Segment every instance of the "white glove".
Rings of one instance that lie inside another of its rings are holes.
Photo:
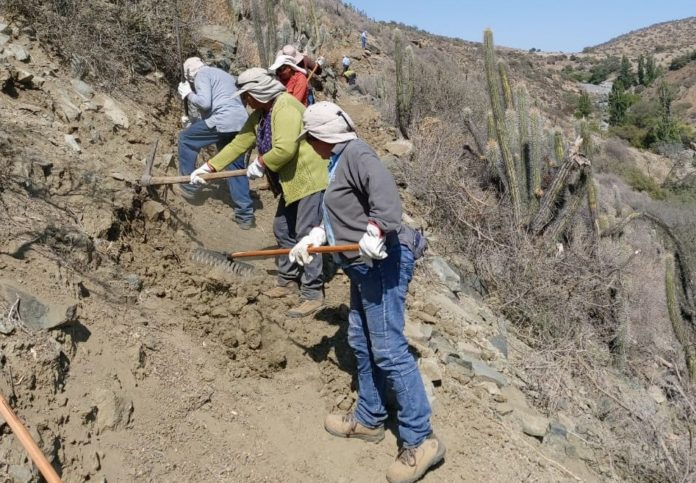
[[[191,87],[189,83],[184,81],[185,82],[180,82],[178,86],[178,92],[182,99],[185,99],[192,91]]]
[[[385,246],[385,237],[377,226],[369,222],[366,229],[366,232],[359,241],[360,255],[363,262],[371,266],[372,264],[372,260],[381,260],[386,258],[387,254]]]
[[[323,66],[325,61],[325,58],[322,56],[321,56],[317,58],[316,62],[319,66]]]
[[[247,177],[250,179],[255,179],[260,178],[264,175],[265,167],[261,163],[257,157],[247,168]]]
[[[289,259],[291,263],[296,263],[302,266],[309,264],[313,260],[314,256],[307,251],[310,246],[320,246],[326,243],[326,235],[324,229],[321,227],[314,227],[309,234],[303,237],[291,250],[289,254]]]
[[[186,128],[190,126],[191,124],[191,122],[188,116],[184,115],[181,118],[181,122],[183,127]]]
[[[190,176],[190,184],[207,184],[206,180],[200,177],[201,174],[205,174],[215,172],[215,170],[206,162],[200,167],[193,171]]]

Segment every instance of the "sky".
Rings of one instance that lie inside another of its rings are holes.
[[[696,0],[664,0],[658,1],[630,0],[487,0],[345,0],[374,20],[394,21],[417,27],[430,33],[480,42],[484,28],[491,27],[496,45],[511,47],[527,50],[533,48],[545,51],[580,52],[584,48],[605,42],[619,35],[660,22],[696,16]]]

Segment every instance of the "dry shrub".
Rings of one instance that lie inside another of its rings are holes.
[[[51,45],[66,63],[70,63],[76,76],[83,77],[88,76],[100,82],[104,88],[122,87],[135,80],[135,75],[157,70],[162,71],[172,83],[179,79],[180,68],[175,31],[176,0],[137,0],[133,1],[77,0],[8,0],[6,6],[10,13],[21,17],[32,26],[43,41]],[[192,52],[194,27],[198,20],[195,16],[201,9],[201,0],[190,2],[179,2],[179,28],[183,57]]]

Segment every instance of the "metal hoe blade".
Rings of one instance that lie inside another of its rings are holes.
[[[224,274],[236,277],[251,277],[257,274],[254,266],[246,263],[232,261],[227,258],[226,254],[201,248],[196,248],[193,252],[191,257],[194,262],[214,267],[221,270]]]

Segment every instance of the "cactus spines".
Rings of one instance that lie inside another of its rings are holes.
[[[565,153],[563,135],[561,131],[557,130],[554,133],[554,152],[556,163],[559,164],[563,162],[564,157]]]
[[[583,141],[581,147],[581,153],[588,157],[595,153],[594,152],[595,148],[589,124],[586,120],[580,122],[578,129],[578,134],[582,137]]]
[[[498,67],[502,90],[504,103],[504,107],[507,111],[509,109],[514,109],[514,104],[511,86],[510,83],[509,76],[506,64],[502,61],[498,61]]]
[[[415,71],[415,63],[413,51],[410,46],[404,47],[403,36],[398,28],[394,32],[396,75],[396,92],[397,96],[396,109],[396,118],[399,129],[402,135],[408,139],[408,129],[410,125],[412,112],[414,91]]]
[[[498,144],[495,140],[489,140],[486,146],[485,155],[488,162],[488,167],[491,178],[500,180],[504,186],[506,182],[503,163],[500,150]]]
[[[558,240],[565,231],[581,205],[586,194],[589,176],[586,169],[583,169],[578,180],[563,207],[546,230],[545,235],[548,239],[554,240]]]
[[[489,29],[484,30],[484,47],[485,67],[489,94],[497,138],[504,164],[508,191],[511,200],[513,215],[513,219],[516,227],[520,227],[521,215],[521,199],[517,173],[517,169],[510,145],[505,122],[505,114],[503,108],[503,102],[501,98],[493,41],[493,32]]]
[[[487,116],[487,138],[489,141],[492,140],[496,140],[497,138],[495,127],[495,123],[492,112],[489,112]]]
[[[528,154],[529,188],[529,192],[530,206],[534,209],[539,208],[539,200],[543,194],[541,187],[542,144],[543,135],[541,128],[541,120],[539,112],[533,109],[529,116]]]
[[[665,277],[666,303],[674,334],[677,340],[682,347],[684,352],[686,365],[688,370],[689,378],[692,382],[696,381],[696,350],[690,338],[685,324],[680,312],[677,296],[677,287],[675,281],[675,266],[674,257],[670,254],[666,259]]]
[[[598,245],[600,234],[600,229],[598,219],[597,191],[597,187],[592,176],[590,176],[587,183],[587,198],[588,210],[590,214],[590,219],[593,241],[594,241],[593,246],[595,250]]]

